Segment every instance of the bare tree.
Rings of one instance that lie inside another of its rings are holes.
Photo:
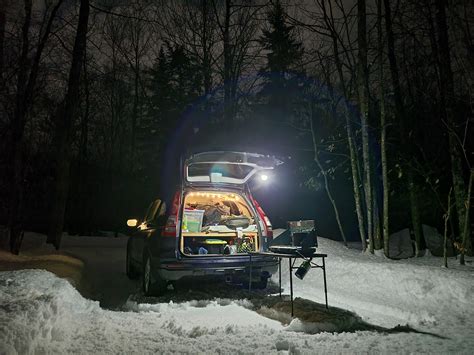
[[[366,218],[363,206],[363,188],[360,183],[361,179],[360,168],[355,136],[352,122],[354,118],[352,106],[349,99],[354,96],[353,83],[355,78],[354,55],[355,51],[352,47],[354,42],[350,32],[353,25],[353,8],[348,13],[340,1],[315,0],[310,8],[301,7],[302,14],[301,18],[289,17],[293,23],[312,33],[316,36],[314,43],[318,43],[320,48],[314,50],[319,54],[325,47],[327,52],[324,56],[334,64],[337,79],[333,82],[337,83],[332,85],[329,73],[323,70],[329,88],[333,93],[334,98],[334,89],[339,88],[346,100],[342,100],[342,109],[345,123],[354,196],[359,233],[364,252],[367,248],[366,233]],[[333,115],[337,110],[338,104],[333,99]],[[334,14],[334,6],[340,17],[336,18]],[[328,43],[324,43],[327,38]]]
[[[351,109],[348,102],[346,100],[345,107],[346,129],[350,159],[354,196],[359,230],[363,251],[367,249],[365,224],[364,219],[364,214],[362,210],[362,200],[360,187],[360,183],[357,152],[354,140],[354,134],[352,129],[351,116]],[[329,14],[326,9],[326,0],[321,0],[320,4],[323,12],[323,17],[326,28],[329,32],[332,43],[333,54],[334,60],[338,75],[340,85],[345,96],[350,98],[349,90],[343,72],[343,65],[340,56],[340,38],[335,25],[331,2],[328,2],[329,10]]]
[[[208,95],[211,91],[215,81],[215,69],[219,56],[220,49],[218,48],[220,39],[217,34],[218,27],[210,0],[201,0],[198,2],[174,2],[164,1],[160,2],[158,7],[159,11],[157,15],[158,21],[157,29],[162,33],[162,40],[172,43],[183,48],[195,57],[199,59],[203,80],[203,94]]]
[[[224,89],[224,122],[231,124],[237,112],[237,107],[236,96],[239,84],[239,80],[243,73],[251,63],[254,63],[258,52],[252,51],[252,42],[254,42],[257,31],[257,27],[258,14],[265,8],[266,4],[259,4],[252,2],[239,2],[230,0],[226,0],[221,11],[217,1],[212,0],[212,4],[216,20],[222,40],[223,46],[223,64],[221,73]]]
[[[457,138],[457,126],[454,112],[455,98],[453,76],[451,65],[451,60],[446,15],[447,0],[436,0],[436,5],[437,11],[436,18],[438,34],[439,57],[440,93],[443,110],[443,115],[448,131],[449,152],[450,154],[454,196],[458,220],[458,226],[462,241],[466,241],[466,245],[463,245],[464,248],[471,249],[470,240],[470,230],[469,225],[464,222],[469,220],[469,211],[465,208],[464,204],[466,196],[466,188],[463,176],[462,159],[459,144]],[[465,232],[467,236],[462,235]]]
[[[447,209],[445,214],[444,217],[444,228],[443,249],[443,253],[444,267],[448,268],[447,253],[447,248],[448,242],[447,244],[448,237],[447,239],[448,229],[448,222],[450,218],[451,212],[451,198],[452,188],[451,188],[448,195]]]
[[[333,208],[336,220],[341,237],[345,246],[347,247],[347,241],[342,224],[337,206],[329,185],[327,169],[324,168],[321,162],[319,157],[319,153],[318,144],[316,140],[314,124],[314,116],[315,114],[314,103],[312,99],[309,105],[310,105],[310,115],[309,119],[310,125],[310,130],[311,134],[314,153],[314,160],[320,170],[323,177],[325,190],[329,200]]]
[[[63,0],[59,0],[55,5],[46,19],[47,21],[43,31],[40,34],[40,39],[37,45],[35,53],[30,65],[29,51],[30,49],[30,40],[29,35],[31,23],[32,11],[32,0],[24,0],[24,9],[25,15],[22,30],[22,46],[17,77],[16,103],[13,118],[11,125],[12,129],[11,136],[12,140],[10,158],[12,188],[10,192],[10,216],[9,220],[10,228],[10,251],[18,255],[20,248],[21,241],[22,219],[23,182],[24,156],[23,158],[24,143],[24,134],[29,108],[33,105],[34,91],[39,71],[42,54],[51,31],[52,25],[57,12],[62,4]]]
[[[379,94],[380,116],[380,142],[382,171],[383,193],[383,216],[382,220],[383,230],[383,243],[385,256],[389,257],[389,197],[390,191],[388,175],[387,144],[387,127],[385,105],[384,74],[384,63],[383,39],[382,22],[383,18],[382,9],[382,0],[377,0],[377,41],[379,61],[378,65],[379,73]]]
[[[5,26],[6,18],[5,14],[6,10],[6,0],[0,0],[0,79],[3,79],[4,65],[4,52],[5,32]]]
[[[398,66],[395,53],[395,43],[392,25],[392,21],[390,1],[384,0],[385,18],[385,24],[387,36],[388,48],[388,57],[390,66],[391,78],[395,101],[395,115],[400,127],[400,140],[402,145],[406,150],[410,146],[408,140],[408,133],[405,126],[406,116],[406,112],[402,97]],[[423,238],[423,233],[417,195],[417,189],[414,181],[412,169],[408,166],[406,169],[407,182],[409,193],[411,216],[413,228],[415,236],[416,255],[421,256],[421,245]],[[408,161],[410,158],[410,153],[408,153]]]
[[[369,110],[368,99],[369,101],[368,92],[367,49],[366,18],[366,5],[365,0],[358,0],[358,47],[358,71],[357,80],[359,107],[361,124],[364,182],[364,188],[366,205],[367,211],[366,215],[367,221],[367,229],[369,244],[369,249],[370,253],[374,253],[373,209],[372,195],[371,168],[369,150],[368,117]]]
[[[141,74],[143,70],[143,61],[145,57],[150,49],[151,37],[151,32],[148,23],[138,17],[148,12],[149,6],[140,2],[136,2],[125,8],[125,13],[128,17],[125,23],[125,31],[126,45],[122,42],[118,43],[118,48],[121,52],[128,62],[133,73],[133,95],[130,152],[130,165],[133,170],[135,165],[136,151],[136,143],[137,129],[139,122],[139,109],[140,93],[143,92],[141,82]]]
[[[58,148],[56,160],[56,169],[54,189],[54,196],[48,235],[47,242],[54,244],[57,250],[60,247],[69,187],[70,169],[70,146],[73,136],[73,124],[78,112],[78,99],[81,73],[86,45],[88,23],[89,17],[89,0],[81,0],[77,27],[67,88],[67,92],[61,105],[58,107],[56,115],[57,119],[56,134],[58,141]]]
[[[466,210],[464,217],[464,225],[462,237],[461,253],[460,260],[460,265],[465,265],[464,255],[469,249],[470,244],[469,242],[470,236],[469,232],[470,228],[469,223],[469,213],[471,204],[472,192],[472,188],[474,177],[474,169],[471,169],[468,186],[468,190],[465,202],[465,206]]]
[[[106,59],[102,59],[103,73],[102,80],[99,81],[97,90],[102,92],[99,99],[99,105],[107,109],[98,112],[100,120],[100,136],[105,145],[103,150],[107,171],[111,172],[113,168],[120,171],[124,163],[129,161],[126,157],[133,139],[132,127],[136,118],[135,113],[138,113],[138,86],[134,96],[129,86],[135,88],[135,84],[139,85],[140,74],[133,70],[135,63],[131,49],[127,40],[128,29],[126,25],[128,19],[115,15],[107,15],[104,20],[102,39],[105,43],[107,51]],[[132,79],[128,78],[131,73]]]

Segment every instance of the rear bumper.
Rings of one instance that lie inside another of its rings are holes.
[[[214,276],[244,275],[249,273],[250,268],[249,257],[215,258],[193,257],[181,259],[165,259],[160,262],[157,271],[161,278],[172,281],[176,281],[184,277]],[[252,273],[253,277],[258,278],[262,276],[269,277],[278,270],[278,259],[252,257]]]

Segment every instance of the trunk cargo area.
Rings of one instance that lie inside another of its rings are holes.
[[[260,235],[256,218],[243,194],[233,192],[211,191],[190,191],[185,195],[180,242],[180,251],[187,256],[201,257],[212,256],[228,256],[245,254],[251,251],[259,250],[260,244]]]

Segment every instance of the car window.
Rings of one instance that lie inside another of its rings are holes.
[[[152,222],[154,219],[158,209],[161,203],[161,201],[162,200],[158,199],[151,203],[147,210],[144,220],[144,222]]]
[[[158,217],[166,214],[166,203],[163,201],[160,206],[157,215],[156,213],[156,218]]]
[[[231,164],[209,163],[198,163],[189,165],[188,170],[188,177],[206,176],[210,176],[211,173],[219,173],[223,176],[232,178],[241,179],[245,178],[254,168],[250,166],[245,165]]]

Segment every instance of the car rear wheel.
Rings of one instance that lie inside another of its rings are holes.
[[[157,273],[153,271],[153,267],[151,259],[149,254],[145,254],[144,259],[143,265],[142,280],[142,285],[143,291],[146,296],[156,296],[160,295],[164,293],[167,285],[166,280],[163,280]]]
[[[252,284],[252,288],[257,289],[266,289],[268,284],[268,278],[262,276],[260,280],[261,281],[253,281]]]
[[[131,246],[129,241],[127,244],[126,263],[126,273],[128,278],[133,280],[138,278],[139,277],[139,273],[138,271],[133,264],[131,253]]]

